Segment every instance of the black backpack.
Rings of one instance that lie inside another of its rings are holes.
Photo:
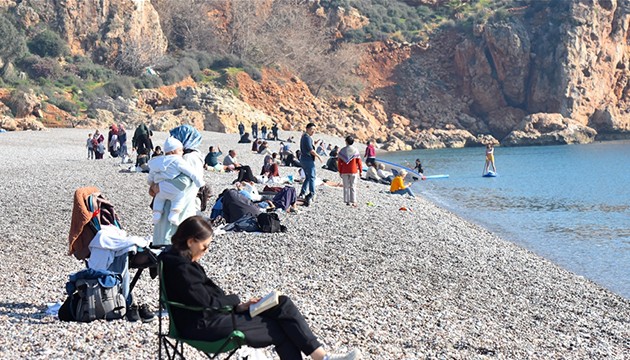
[[[257,220],[260,231],[268,233],[286,232],[287,228],[285,226],[281,225],[280,220],[277,214],[273,212],[269,213],[265,212],[258,215]]]

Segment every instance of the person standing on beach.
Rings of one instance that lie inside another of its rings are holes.
[[[93,159],[94,159],[94,148],[92,135],[91,132],[88,136],[86,144],[87,149],[88,153],[87,158],[88,160]]]
[[[303,182],[299,197],[303,198],[307,195],[309,202],[314,201],[315,195],[315,180],[316,176],[315,159],[319,160],[319,162],[322,162],[321,158],[316,152],[314,147],[312,135],[314,134],[316,125],[312,122],[307,124],[306,129],[301,138],[300,143],[300,149],[301,153],[300,160],[301,166],[305,174],[305,181]]]
[[[415,165],[414,170],[416,170],[422,177],[424,172],[420,159],[416,159],[415,161]]]
[[[104,136],[100,133],[98,129],[97,129],[94,134],[93,139],[93,145],[95,153],[95,159],[103,159],[103,158],[105,151],[104,140]]]
[[[274,122],[272,127],[271,128],[272,134],[275,141],[277,141],[279,140],[279,136],[278,132],[279,128],[278,129],[278,124]]]
[[[261,129],[261,133],[262,137],[263,140],[267,140],[267,132],[268,130],[266,125],[264,123]]]
[[[244,134],[245,130],[245,128],[242,122],[239,122],[238,127],[239,135],[242,136]]]
[[[337,164],[342,180],[343,186],[344,202],[347,204],[357,208],[356,190],[356,186],[362,172],[362,166],[361,157],[359,151],[353,146],[354,142],[354,138],[351,136],[347,136],[345,140],[346,146],[339,151],[337,158]]]
[[[369,140],[366,145],[365,154],[364,156],[366,165],[375,164],[376,164],[375,159],[376,161],[376,153],[374,145]]]
[[[119,149],[119,156],[121,157],[121,161],[124,163],[127,159],[129,155],[128,153],[127,140],[127,134],[123,124],[121,122],[118,127],[118,142],[120,146]]]
[[[251,131],[253,139],[257,139],[258,137],[258,124],[257,122],[253,122],[251,126]]]
[[[489,167],[491,164],[494,173],[496,173],[496,169],[494,159],[494,148],[492,144],[487,144],[486,146],[486,150],[485,155],[486,153],[486,159],[484,169],[484,174],[488,174]]]

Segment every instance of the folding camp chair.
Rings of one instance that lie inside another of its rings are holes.
[[[185,343],[202,352],[207,355],[210,359],[217,359],[220,354],[224,353],[228,353],[227,359],[229,359],[241,346],[245,344],[245,334],[235,329],[235,323],[233,310],[230,306],[222,309],[209,309],[189,306],[168,300],[164,284],[163,269],[161,261],[158,265],[160,283],[159,288],[159,310],[158,314],[159,326],[159,345],[158,358],[162,359],[162,347],[168,359],[173,359],[177,358],[184,359],[183,343]],[[232,314],[234,329],[230,335],[223,339],[215,341],[192,340],[181,337],[177,331],[171,310],[174,307],[195,311],[202,311],[206,310],[219,311]],[[162,326],[162,314],[165,309],[169,315],[169,324],[168,333],[164,332]]]

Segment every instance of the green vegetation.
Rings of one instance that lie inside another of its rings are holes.
[[[44,31],[36,35],[33,39],[28,42],[28,47],[31,52],[42,57],[58,57],[68,54],[67,46],[64,40],[56,33],[50,30],[44,30]]]
[[[22,56],[26,50],[26,47],[24,37],[13,24],[10,19],[3,15],[0,15],[0,57],[5,61],[11,61]]]
[[[457,26],[468,27],[475,23],[484,22],[496,13],[498,17],[505,18],[510,15],[507,9],[525,5],[532,1],[522,0],[448,0],[432,7],[420,4],[410,6],[411,1],[395,0],[321,0],[319,4],[329,9],[335,9],[339,7],[347,9],[353,7],[370,20],[369,24],[363,28],[349,31],[344,34],[346,39],[353,42],[360,42],[391,39],[411,42],[426,41],[432,33],[439,29]]]

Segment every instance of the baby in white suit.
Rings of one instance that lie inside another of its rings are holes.
[[[148,163],[149,167],[148,184],[155,183],[159,185],[159,191],[154,199],[153,206],[153,223],[158,224],[164,210],[165,201],[170,199],[171,205],[167,220],[175,225],[179,225],[178,220],[181,212],[185,206],[185,193],[178,184],[182,184],[175,179],[182,176],[188,176],[198,188],[204,185],[203,176],[198,174],[183,158],[183,146],[181,142],[173,137],[169,137],[166,141],[163,148],[165,155],[154,157]]]

